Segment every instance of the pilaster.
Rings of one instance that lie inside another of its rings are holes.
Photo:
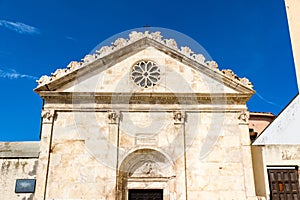
[[[177,144],[172,144],[174,145],[174,149],[173,154],[177,155],[178,157],[175,162],[176,162],[176,199],[182,200],[186,200],[188,199],[187,194],[187,189],[186,184],[187,186],[186,167],[186,151],[185,124],[185,112],[181,111],[174,111],[173,114],[174,124],[177,136],[178,137]]]
[[[247,199],[251,200],[252,199],[256,199],[254,177],[253,169],[252,165],[251,146],[250,138],[249,133],[249,117],[250,115],[248,111],[244,110],[239,113],[238,116],[239,123],[240,135],[241,141],[240,139],[241,147],[242,159],[244,174],[244,183],[245,191]]]
[[[40,149],[38,165],[36,181],[36,187],[34,197],[34,199],[39,200],[46,199],[46,191],[48,174],[49,166],[49,162],[51,147],[52,134],[54,119],[55,121],[55,111],[53,110],[43,110],[42,113],[42,121],[41,134]]]

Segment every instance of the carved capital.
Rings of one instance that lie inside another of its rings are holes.
[[[120,113],[115,111],[109,111],[108,114],[108,119],[110,124],[115,124],[119,123]]]
[[[177,111],[173,112],[173,114],[174,124],[183,124],[185,121],[185,113],[181,111]]]
[[[55,115],[55,111],[53,110],[42,110],[42,113],[43,123],[52,123],[52,122],[54,119]]]
[[[239,113],[238,118],[240,121],[240,123],[248,123],[248,122],[250,115],[248,111],[243,111]]]

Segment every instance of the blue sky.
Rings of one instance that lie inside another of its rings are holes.
[[[283,0],[232,0],[226,1],[222,0],[201,1],[203,0],[167,1],[155,0],[142,2],[136,0],[120,1],[29,1],[0,0],[0,64],[1,112],[0,141],[39,140],[40,117],[42,102],[38,95],[32,91],[36,86],[35,79],[45,74],[49,75],[58,68],[64,68],[72,60],[78,61],[91,51],[95,46],[109,37],[125,30],[142,27],[147,24],[154,27],[162,27],[175,30],[185,34],[192,38],[202,45],[214,60],[218,62],[219,68],[224,69],[231,68],[239,77],[248,77],[253,84],[257,92],[248,103],[249,110],[279,113],[298,92],[297,90],[295,74],[284,4]]]

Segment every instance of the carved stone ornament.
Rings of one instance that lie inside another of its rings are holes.
[[[109,111],[108,114],[109,123],[112,124],[114,124],[118,123],[118,120],[120,116],[118,115],[120,114],[115,111]]]
[[[99,50],[95,51],[100,55],[104,56],[110,54],[113,50],[113,46],[105,46],[101,47]]]
[[[91,55],[87,55],[81,60],[85,63],[89,63],[95,60],[95,56]]]
[[[162,39],[163,37],[159,31],[153,32],[146,31],[142,32],[132,31],[129,35],[129,39],[123,38],[119,38],[112,42],[110,46],[103,46],[93,54],[86,55],[82,60],[82,62],[78,62],[74,61],[70,62],[66,69],[59,69],[52,73],[50,77],[48,76],[42,76],[37,82],[39,86],[44,85],[57,79],[79,68],[83,67],[88,64],[109,54],[130,44],[143,38],[147,38],[152,39],[175,50],[180,53],[181,53],[187,57],[192,59],[201,64],[205,64],[205,57],[201,54],[195,54],[190,48],[185,46],[178,48],[177,43],[174,39]],[[244,85],[248,87],[252,88],[253,86],[249,80],[245,78],[241,79],[234,74],[232,70],[222,70],[221,73],[230,78],[239,81]],[[218,64],[214,61],[207,61],[206,66],[214,70],[218,69]]]
[[[151,61],[140,61],[133,66],[131,76],[132,80],[136,83],[135,84],[143,88],[149,88],[155,86],[160,79],[160,70],[158,66],[158,65]]]
[[[201,54],[194,54],[193,57],[196,61],[200,63],[204,63],[205,61],[205,57]]]
[[[232,79],[238,80],[239,81],[244,85],[248,87],[253,88],[253,86],[251,82],[246,78],[244,77],[245,78],[240,78],[230,69],[225,69],[220,71],[222,72],[222,73],[228,77]]]
[[[161,32],[157,32],[159,31],[152,33],[151,34],[151,38],[159,42],[162,42],[162,39],[163,35],[162,37]]]
[[[45,75],[41,76],[39,80],[37,80],[35,81],[39,84],[37,85],[44,85],[48,83],[49,82],[50,82],[51,77],[47,76],[48,75]]]
[[[177,123],[184,123],[185,117],[184,113],[179,111],[175,111],[173,114],[174,123],[176,124]]]
[[[53,78],[59,78],[65,75],[68,71],[67,69],[58,69],[53,73],[52,74],[51,80]]]
[[[118,38],[113,44],[115,47],[115,49],[119,49],[127,45],[127,40],[123,38]]]
[[[286,150],[282,150],[281,154],[282,152],[282,160],[293,160],[296,154],[297,153],[292,151]]]
[[[70,69],[70,71],[73,71],[79,68],[80,66],[80,62],[75,61],[71,61],[67,66],[68,69]]]
[[[238,119],[242,122],[245,123],[247,123],[250,116],[249,112],[247,111],[241,111],[243,112],[239,113]]]
[[[151,161],[144,161],[141,166],[136,169],[131,175],[131,177],[157,177],[161,176],[161,173],[159,172],[159,168],[157,164],[155,162]]]
[[[248,80],[250,79],[248,79],[244,77],[245,78],[241,78],[240,80],[243,84],[252,88],[253,86],[253,84]]]
[[[235,73],[230,69],[223,69],[222,71],[224,75],[228,76],[226,77],[235,78],[236,77]]]
[[[43,119],[47,122],[48,120],[48,122],[53,120],[55,115],[55,111],[53,110],[42,110],[42,115],[41,115]]]
[[[217,69],[218,67],[218,66],[217,62],[213,61],[207,61],[206,63],[209,67],[215,69],[213,68]]]
[[[181,51],[180,52],[186,56],[188,57],[192,56],[194,52],[188,47],[181,47]]]
[[[129,38],[129,40],[133,42],[143,38],[144,36],[145,35],[141,32],[132,31],[129,35],[130,40]]]
[[[176,50],[178,49],[176,41],[173,39],[165,39],[164,41],[166,45],[167,46],[173,49],[177,49]]]

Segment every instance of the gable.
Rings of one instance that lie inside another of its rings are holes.
[[[183,93],[192,94],[196,93],[207,94],[229,94],[244,95],[247,100],[255,92],[250,81],[245,78],[239,78],[230,70],[219,70],[217,64],[213,61],[206,61],[202,54],[195,54],[187,47],[178,48],[176,42],[172,39],[167,39],[161,40],[161,36],[157,38],[157,33],[136,33],[132,32],[128,41],[122,38],[117,39],[110,47],[103,47],[93,55],[87,55],[82,62],[71,62],[67,69],[59,69],[50,77],[44,76],[38,81],[39,86],[34,90],[40,94],[61,92],[70,93],[78,92],[93,93]],[[153,62],[159,69],[159,79],[154,87],[142,87],[132,80],[133,72],[133,66],[142,61],[143,62]]]
[[[237,93],[239,92],[206,75],[200,71],[179,61],[152,47],[148,47],[132,55],[117,63],[104,69],[99,66],[94,71],[79,77],[71,82],[56,89],[56,91],[65,92],[101,92],[118,93],[123,92],[127,93],[138,92],[171,93]],[[132,76],[133,72],[133,66],[141,61],[145,62],[150,61],[156,64],[159,69],[159,79],[153,87],[142,87],[135,82]]]
[[[264,131],[255,141],[252,145],[266,145],[287,144],[300,144],[299,130],[300,128],[299,122],[300,120],[300,98],[299,93],[291,102],[279,115]]]

